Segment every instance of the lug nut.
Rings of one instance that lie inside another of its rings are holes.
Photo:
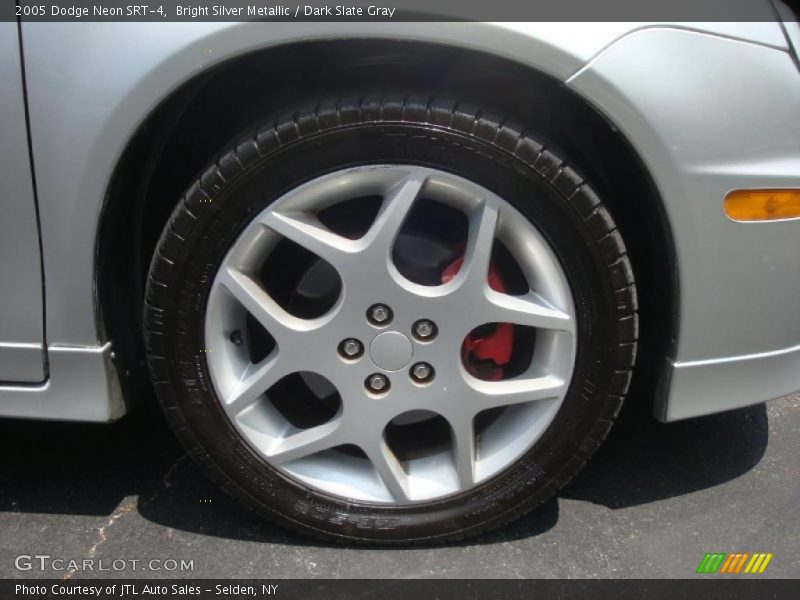
[[[420,340],[429,340],[436,336],[437,331],[437,327],[432,321],[425,319],[421,319],[414,324],[413,329],[413,333],[416,338]]]
[[[412,366],[411,371],[411,377],[417,382],[428,382],[434,377],[434,370],[432,366],[424,362],[419,362]]]
[[[368,377],[365,382],[366,387],[372,392],[377,393],[382,393],[388,391],[390,384],[389,379],[384,375],[376,372]]]
[[[340,343],[339,350],[341,355],[346,358],[353,359],[359,357],[363,352],[363,346],[359,340],[353,338],[349,338]]]
[[[392,312],[390,308],[383,304],[375,304],[367,311],[368,320],[374,324],[379,325],[387,324],[392,318]]]

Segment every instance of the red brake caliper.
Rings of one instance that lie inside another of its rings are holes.
[[[514,333],[513,325],[506,323],[501,323],[493,326],[484,326],[477,329],[465,339],[463,349],[466,365],[471,374],[483,380],[497,381],[503,379],[504,373],[503,367],[510,362],[513,347]],[[506,292],[506,286],[495,266],[491,264],[488,279],[489,285],[494,290],[500,292]],[[450,281],[458,272],[463,262],[463,255],[445,268],[441,278],[443,284]]]

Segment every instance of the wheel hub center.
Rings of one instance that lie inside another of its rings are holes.
[[[411,341],[402,333],[395,331],[388,331],[377,335],[371,342],[369,351],[372,362],[378,367],[387,371],[397,371],[409,364],[413,355],[413,347]]]

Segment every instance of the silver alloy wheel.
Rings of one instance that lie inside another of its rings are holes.
[[[212,382],[228,419],[254,450],[279,470],[317,490],[348,499],[373,503],[412,504],[464,492],[509,467],[540,438],[559,409],[571,378],[576,352],[576,316],[567,280],[551,248],[534,226],[503,198],[459,176],[419,166],[380,165],[344,169],[313,180],[276,199],[247,225],[221,263],[209,295],[205,326],[205,343]],[[440,285],[421,285],[403,276],[393,260],[393,244],[416,200],[423,198],[447,205],[465,214],[469,226],[462,264],[453,277]],[[330,263],[342,281],[338,299],[324,315],[308,319],[291,314],[262,287],[256,274],[283,237]],[[476,327],[490,323],[509,323],[536,329],[529,366],[512,378],[496,381],[481,380],[468,370],[461,355],[465,340]],[[294,373],[303,373],[310,387],[326,383],[333,386],[341,399],[337,412],[327,422],[304,429],[293,426],[272,402],[271,391],[277,382]],[[442,417],[450,426],[450,444],[400,461],[384,434],[389,424],[400,418],[432,416]],[[317,216],[320,211],[346,201],[367,196],[383,198],[373,223],[358,240],[345,237],[324,226]],[[526,294],[512,295],[496,291],[488,282],[494,240],[503,242],[530,287]],[[265,358],[253,363],[244,344],[231,344],[231,335],[245,330],[248,312],[274,338],[275,346]],[[340,352],[342,341],[352,339],[364,341],[364,352],[352,360]],[[409,373],[418,362],[430,365],[436,376],[418,382]],[[435,325],[436,335],[427,340],[415,335],[415,326],[423,319]],[[376,304],[391,309],[391,321],[381,324],[368,317]],[[498,408],[495,417],[476,436],[476,415]],[[378,393],[365,384],[375,374],[383,375],[390,384]],[[340,451],[355,445],[361,452]]]

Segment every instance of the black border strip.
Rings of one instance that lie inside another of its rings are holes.
[[[800,580],[782,579],[764,579],[757,575],[733,579],[711,575],[682,580],[651,580],[643,579],[621,580],[495,580],[491,579],[477,580],[297,580],[281,579],[259,580],[179,579],[134,580],[128,579],[0,580],[0,597],[5,599],[24,598],[52,599],[171,598],[178,600],[203,600],[213,598],[273,598],[307,600],[343,600],[347,599],[376,600],[408,599],[471,600],[562,598],[595,600],[599,598],[628,599],[671,599],[679,597],[727,600],[731,598],[756,598],[763,600],[798,597],[800,593]],[[145,585],[152,594],[147,595]]]
[[[370,21],[538,21],[585,21],[593,22],[616,21],[668,22],[717,21],[737,21],[774,22],[775,17],[769,0],[607,0],[292,0],[153,0],[137,5],[129,0],[17,0],[19,17],[26,21],[71,22],[218,22],[267,20],[283,22],[300,21],[335,22]],[[273,9],[268,16],[259,16],[256,9]],[[361,8],[361,12],[349,10]],[[9,18],[1,13],[0,18]]]

